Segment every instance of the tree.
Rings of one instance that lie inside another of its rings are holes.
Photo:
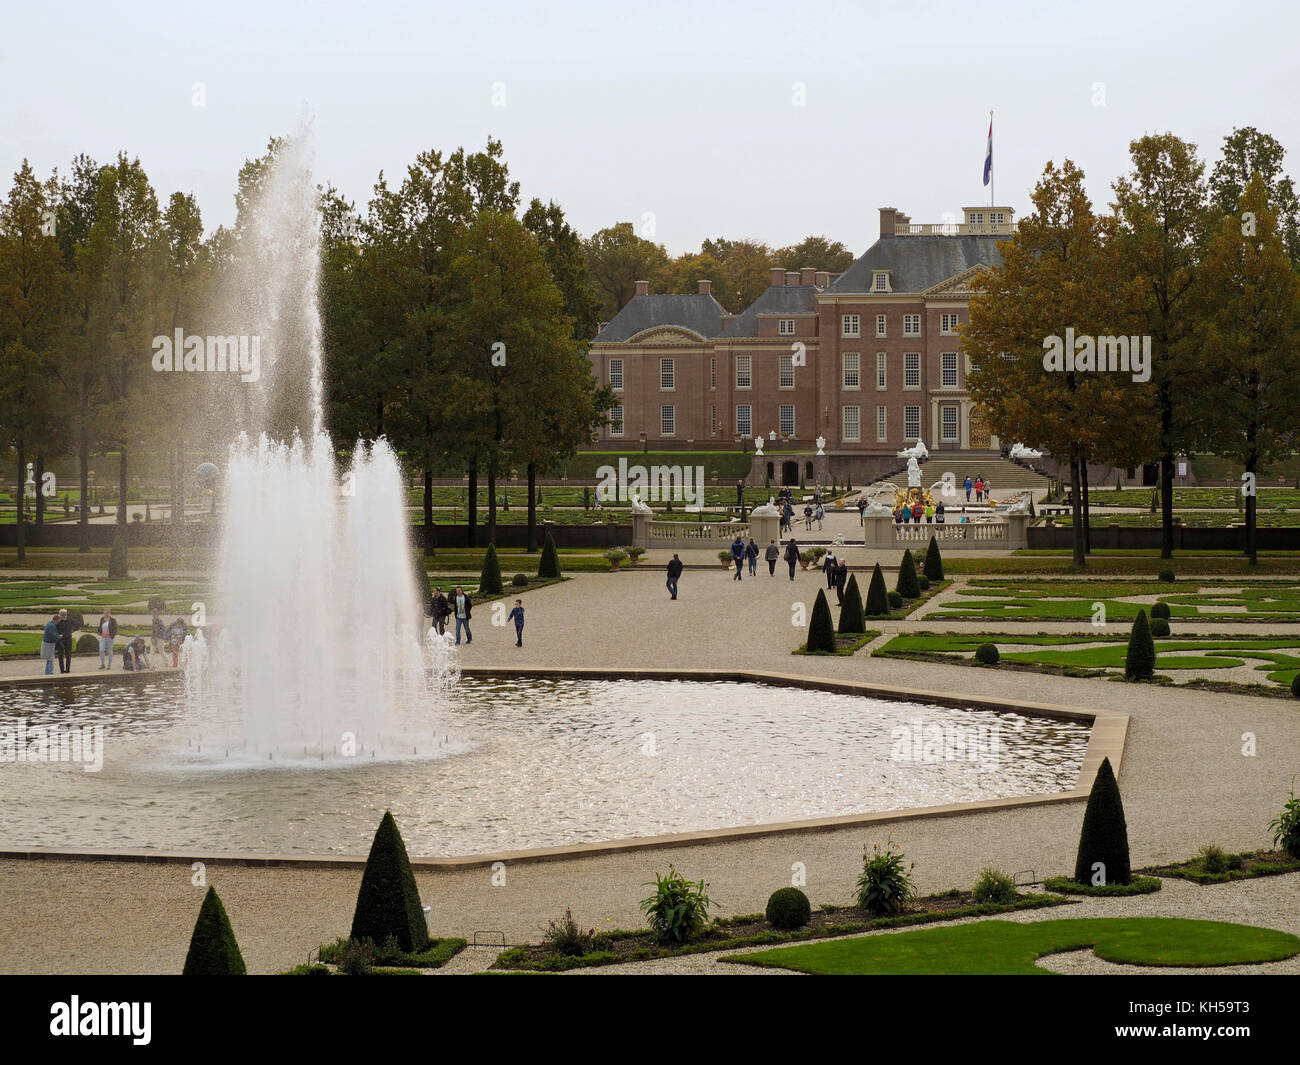
[[[865,605],[865,612],[868,617],[881,617],[889,615],[888,593],[879,563],[875,563]]]
[[[1197,367],[1199,388],[1214,400],[1204,406],[1203,437],[1217,453],[1239,461],[1250,478],[1245,492],[1246,550],[1252,567],[1257,564],[1257,494],[1252,488],[1262,466],[1290,454],[1295,446],[1296,411],[1300,408],[1300,279],[1293,268],[1264,177],[1257,171],[1250,179],[1238,202],[1213,230],[1198,271],[1191,296],[1193,365]]]
[[[836,649],[835,631],[828,603],[823,589],[819,589],[811,615],[807,637],[806,651],[810,653],[835,653]]]
[[[107,576],[111,579],[117,579],[124,580],[129,578],[128,557],[124,528],[119,525],[114,532],[111,548]]]
[[[561,573],[558,555],[552,533],[548,530],[546,534],[538,569],[538,577],[542,579],[560,579]]]
[[[1109,759],[1104,758],[1095,778],[1084,813],[1074,873],[1074,882],[1091,885],[1096,876],[1101,884],[1125,885],[1131,881],[1130,857],[1125,816],[1120,792]]]
[[[934,583],[944,579],[943,563],[936,537],[932,533],[924,560],[923,571],[926,577]]]
[[[1285,150],[1275,138],[1252,127],[1236,128],[1224,138],[1222,153],[1210,176],[1208,188],[1211,205],[1221,215],[1239,214],[1239,204],[1253,176],[1259,175],[1266,189],[1269,206],[1276,216],[1276,230],[1292,263],[1300,267],[1300,202],[1291,179],[1281,171]]]
[[[593,286],[601,299],[601,317],[608,321],[631,300],[635,292],[635,282],[657,276],[668,263],[668,256],[663,246],[637,235],[631,222],[621,222],[593,234],[583,245]]]
[[[841,607],[837,630],[839,634],[860,634],[866,632],[861,595],[856,580],[856,575],[850,575],[844,594],[843,602]]]
[[[363,874],[350,936],[355,940],[368,939],[381,946],[389,936],[395,937],[401,950],[412,953],[422,951],[428,944],[427,926],[404,843],[391,812],[386,811],[376,832]]]
[[[810,235],[795,245],[778,250],[775,254],[775,260],[793,269],[810,267],[833,274],[841,273],[851,265],[856,257],[845,245],[838,241],[831,241],[823,235]]]
[[[246,975],[246,968],[230,921],[220,898],[213,886],[209,886],[204,898],[193,931],[183,969],[183,976]]]
[[[963,343],[972,363],[967,385],[995,432],[1004,439],[1028,440],[1050,452],[1071,470],[1074,565],[1086,564],[1082,472],[1090,456],[1126,454],[1146,448],[1147,421],[1144,417],[1144,386],[1127,373],[1075,369],[1073,361],[1050,362],[1052,341],[1061,346],[1072,333],[1107,336],[1126,331],[1115,328],[1116,307],[1102,227],[1085,192],[1083,172],[1067,159],[1060,168],[1049,161],[1032,194],[1034,211],[1021,220],[1015,240],[1000,243],[1003,262],[980,277]]]
[[[899,594],[906,600],[920,598],[920,588],[914,561],[909,548],[905,550],[901,563],[896,588]]]
[[[1151,635],[1145,610],[1139,610],[1132,627],[1125,660],[1125,676],[1127,680],[1134,681],[1150,680],[1153,676],[1156,658],[1154,643]]]
[[[1132,172],[1114,183],[1115,253],[1111,260],[1126,280],[1127,302],[1133,333],[1152,337],[1152,384],[1155,395],[1161,487],[1162,559],[1173,555],[1173,486],[1176,455],[1193,443],[1198,404],[1208,399],[1185,387],[1189,342],[1193,340],[1189,302],[1207,218],[1203,163],[1197,158],[1195,146],[1169,133],[1145,136],[1130,143]]]
[[[490,542],[485,553],[481,571],[478,592],[480,596],[501,594],[503,590],[502,576],[494,543]]]
[[[753,240],[730,240],[720,238],[703,241],[701,253],[712,257],[722,264],[725,284],[715,287],[715,297],[729,312],[740,313],[766,291],[770,283],[770,270],[773,263],[773,252],[765,243]]]

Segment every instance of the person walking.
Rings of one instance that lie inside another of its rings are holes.
[[[935,512],[934,504],[931,502],[927,502],[924,511],[926,524],[932,524]]]
[[[969,475],[967,475],[964,482],[965,493],[967,501],[969,504],[972,490],[973,483]]]
[[[819,501],[815,508],[814,516],[817,523],[817,527],[819,531],[823,529],[824,507]]]
[[[744,561],[746,546],[742,538],[738,534],[730,548],[730,553],[736,567],[735,571],[734,580],[738,581],[742,580],[742,566]]]
[[[924,508],[919,497],[914,503],[911,510],[913,521],[917,525],[921,524]]]
[[[833,588],[836,557],[833,550],[829,549],[823,559],[823,570],[826,577],[827,589]]]
[[[805,505],[804,510],[805,529],[809,532],[812,531],[813,513],[813,509],[811,505]]]
[[[450,609],[446,595],[437,586],[434,590],[431,600],[431,612],[432,626],[440,636],[445,635],[447,618],[450,614]]]
[[[991,504],[991,487],[988,478],[982,478],[983,484],[983,493],[985,504]]]
[[[460,645],[462,626],[466,636],[466,644],[472,643],[472,634],[470,628],[470,622],[472,614],[472,601],[462,588],[458,586],[453,597],[455,621],[456,645]]]
[[[865,511],[867,504],[866,497],[860,497],[857,503],[857,508],[859,512],[859,519],[860,525],[864,526],[865,522]]]
[[[796,541],[792,537],[788,542],[784,553],[784,557],[789,567],[789,577],[792,582],[795,578],[795,567],[799,560],[799,549]]]
[[[945,504],[940,500],[935,507],[935,520],[936,524],[945,524]]]
[[[765,559],[768,563],[770,576],[774,576],[776,562],[780,559],[781,553],[780,549],[775,539],[771,539],[765,551]]]
[[[64,674],[69,673],[74,644],[75,626],[66,609],[61,609],[58,614],[57,628],[59,633],[59,639],[56,649],[59,665],[59,673]]]
[[[113,643],[118,630],[117,620],[112,617],[110,608],[105,607],[101,616],[98,627],[100,658],[100,669],[112,669]]]
[[[171,625],[169,630],[173,667],[177,668],[179,664],[179,655],[188,631],[183,618],[177,617]]]
[[[684,568],[678,554],[674,553],[673,557],[667,565],[667,578],[666,585],[672,600],[676,600],[678,596],[678,582]]]
[[[751,536],[746,546],[745,555],[748,565],[748,572],[750,576],[756,576],[757,572],[757,564],[759,553],[759,548],[755,541]]]
[[[522,633],[524,625],[524,610],[521,599],[516,599],[514,607],[507,616],[507,621],[513,621],[515,626],[517,640],[516,647],[522,647]]]
[[[839,605],[842,605],[844,592],[848,574],[847,562],[842,558],[837,560],[834,569],[834,585],[836,592]]]
[[[55,650],[60,638],[58,627],[58,614],[56,613],[44,624],[40,656],[45,664],[44,675],[52,675],[54,671]]]
[[[976,497],[976,502],[979,503],[983,501],[984,483],[982,477],[978,477],[974,485]]]

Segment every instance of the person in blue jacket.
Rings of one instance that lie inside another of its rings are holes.
[[[757,572],[757,563],[759,555],[759,547],[751,536],[746,546],[745,555],[748,565],[748,572],[750,576],[756,576]]]
[[[746,546],[744,540],[738,535],[731,545],[730,552],[736,568],[734,580],[738,581],[742,580],[742,566],[744,561],[746,550]]]
[[[44,673],[51,676],[54,672],[54,657],[56,646],[60,639],[57,621],[59,616],[56,612],[45,625],[43,630],[41,650],[41,657],[45,664]]]
[[[513,621],[515,626],[517,639],[516,646],[522,648],[522,633],[524,625],[524,610],[521,599],[516,599],[514,608],[510,612],[507,617],[507,621]]]

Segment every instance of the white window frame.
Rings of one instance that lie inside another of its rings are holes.
[[[662,437],[668,437],[675,436],[675,405],[661,405],[660,412],[660,432]]]
[[[842,317],[842,329],[841,336],[847,338],[855,338],[861,336],[861,324],[860,315],[856,314],[844,314]]]
[[[793,363],[793,354],[779,355],[779,364],[778,387],[782,390],[792,390],[795,386],[795,369]]]
[[[753,383],[752,356],[746,355],[737,355],[735,363],[735,389],[740,390],[751,390]],[[743,384],[742,381],[742,367],[743,369]]]
[[[661,379],[660,386],[661,391],[675,391],[675,360],[671,358],[660,358],[660,375]]]
[[[921,314],[903,314],[903,336],[921,336]]]
[[[876,358],[876,389],[880,392],[888,389],[888,374],[887,370],[888,362],[887,353],[883,352],[878,352]]]
[[[846,442],[859,442],[861,438],[861,408],[856,405],[847,405],[842,408],[842,439]],[[853,425],[850,429],[850,411],[852,415]]]
[[[778,432],[782,437],[796,437],[796,409],[794,404],[784,404],[779,406],[778,413]],[[787,412],[789,429],[786,428],[787,420]]]
[[[742,404],[736,406],[736,428],[737,434],[743,437],[751,437],[753,430],[752,405],[746,404]],[[742,428],[742,420],[748,424]]]
[[[873,271],[873,281],[872,292],[886,292],[890,291],[889,284],[889,271]]]
[[[710,386],[711,390],[716,390],[717,382],[717,359],[715,357],[710,359]]]
[[[795,335],[796,330],[795,325],[795,319],[778,319],[778,335]]]
[[[877,442],[885,442],[888,438],[888,423],[887,406],[881,405],[877,407]]]
[[[959,361],[957,352],[942,352],[941,357],[941,387],[955,389],[959,387]]]
[[[615,391],[622,391],[624,386],[624,361],[621,357],[616,359],[611,359],[608,366],[610,387]]]
[[[921,386],[921,354],[917,352],[906,352],[904,356],[904,367],[903,386],[905,390],[920,390]],[[915,383],[908,383],[914,378]],[[914,365],[910,364],[914,361]]]
[[[940,314],[941,322],[941,335],[955,335],[960,322],[959,314],[956,312],[944,312]]]
[[[609,431],[610,437],[623,437],[625,428],[625,413],[623,405],[619,404],[610,408],[609,415],[610,422]]]
[[[861,355],[857,352],[844,352],[842,355],[841,390],[859,391],[861,387]]]
[[[887,316],[884,314],[878,314],[876,317],[876,337],[887,337]]]
[[[940,407],[940,437],[943,442],[957,442],[960,438],[960,411],[956,405],[946,404]],[[948,421],[950,414],[952,423],[952,434],[948,433]]]
[[[921,425],[921,407],[909,405],[904,407],[904,441],[915,441],[920,439]],[[908,432],[909,421],[914,417],[915,421],[915,432]]]

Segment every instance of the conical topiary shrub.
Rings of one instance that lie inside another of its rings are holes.
[[[417,599],[423,610],[428,610],[432,600],[432,589],[428,572],[424,564],[422,557],[417,554],[414,558],[413,577]]]
[[[192,935],[182,975],[246,975],[246,968],[230,922],[223,905],[214,887],[208,886]]]
[[[909,549],[905,549],[900,568],[896,589],[905,600],[920,598],[920,590],[914,560]]]
[[[428,945],[428,932],[416,885],[402,837],[391,813],[386,811],[375,835],[362,878],[351,933],[353,940],[369,939],[376,944],[383,944],[389,936],[394,936],[403,952],[419,952]]]
[[[538,569],[538,577],[544,579],[559,579],[561,574],[558,555],[552,534],[548,529],[546,534]]]
[[[932,534],[923,563],[923,572],[930,581],[935,582],[943,580],[944,575],[942,558],[936,537]]]
[[[1131,875],[1126,823],[1121,796],[1108,757],[1102,762],[1091,790],[1084,816],[1074,874],[1075,883],[1092,884],[1095,876],[1100,884],[1129,884]]]
[[[500,568],[494,543],[489,543],[484,558],[479,583],[478,596],[497,595],[503,593],[503,586]]]
[[[888,594],[883,575],[879,564],[877,563],[874,568],[865,604],[865,614],[869,617],[880,617],[885,616],[889,613]]]
[[[809,624],[806,649],[810,653],[820,652],[834,653],[836,649],[835,633],[829,606],[823,589],[819,588]]]
[[[1156,658],[1154,644],[1145,611],[1140,609],[1132,627],[1125,663],[1125,678],[1132,681],[1150,680],[1153,676]]]
[[[129,575],[128,568],[128,552],[123,534],[120,529],[115,532],[110,553],[108,571],[108,579],[128,579]]]
[[[840,635],[865,633],[865,624],[862,599],[856,581],[856,575],[850,575],[845,591],[841,607],[837,630]]]

